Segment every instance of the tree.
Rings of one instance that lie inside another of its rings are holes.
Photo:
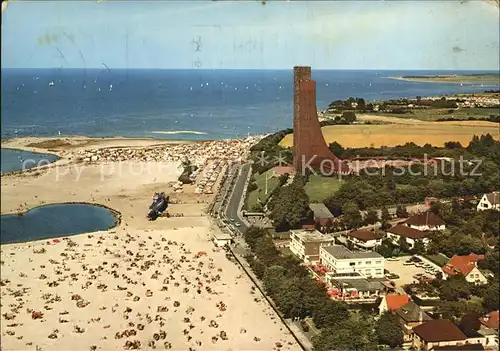
[[[457,301],[461,299],[469,299],[471,293],[469,284],[463,275],[456,275],[450,277],[446,280],[442,282],[440,289],[440,298],[444,300],[451,301]]]
[[[355,121],[356,121],[356,115],[354,111],[345,111],[342,113],[342,117],[346,122],[351,123]]]
[[[387,208],[386,207],[382,207],[381,212],[381,218],[382,222],[386,222],[390,220],[391,218],[391,217]]]
[[[263,276],[263,284],[266,291],[270,296],[274,296],[280,292],[283,281],[285,277],[285,270],[282,266],[278,265],[274,265],[266,268]]]
[[[344,220],[347,226],[347,227],[352,229],[361,227],[363,222],[361,214],[357,205],[356,204],[351,202],[351,203],[346,204],[343,209],[344,216]]]
[[[398,241],[398,245],[401,250],[401,251],[408,252],[410,249],[409,245],[406,240],[406,238],[401,236]]]
[[[407,209],[405,206],[398,205],[396,210],[396,214],[397,218],[408,218],[409,216]]]
[[[294,181],[291,185],[279,188],[278,190],[274,195],[268,206],[271,210],[270,216],[277,231],[286,231],[293,228],[298,228],[303,220],[312,220],[312,213],[309,208],[309,199],[303,188],[299,184],[302,180],[295,181],[295,178]]]
[[[369,211],[368,211],[364,220],[365,225],[371,225],[377,223],[379,220],[378,215],[376,211],[371,210]]]
[[[424,242],[420,239],[416,239],[415,242],[413,249],[411,251],[415,254],[424,254],[426,250]]]
[[[499,310],[500,301],[499,288],[499,283],[497,279],[496,278],[494,282],[489,284],[487,288],[484,292],[483,299],[483,307],[489,311]]]
[[[344,302],[335,301],[330,299],[325,298],[325,302],[318,306],[318,308],[314,311],[312,316],[315,326],[321,329],[331,327],[338,325],[342,323],[349,318],[349,312],[347,306]]]
[[[392,313],[384,313],[381,317],[377,322],[375,330],[378,338],[378,344],[387,345],[393,348],[397,347],[402,346],[403,342],[403,331],[400,324],[396,318]]]
[[[339,143],[335,142],[329,144],[329,148],[333,154],[337,156],[338,157],[342,157],[343,154],[345,150]]]
[[[318,335],[313,338],[313,346],[315,351],[329,351],[333,350],[340,351],[356,350],[359,351],[371,351],[377,349],[376,336],[373,331],[373,326],[371,325],[371,321],[362,320],[355,322],[349,320],[340,325],[330,328],[326,328]]]

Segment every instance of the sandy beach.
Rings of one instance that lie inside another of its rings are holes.
[[[103,204],[121,213],[121,225],[108,231],[26,243],[1,245],[1,347],[7,350],[101,350],[120,349],[225,350],[299,350],[299,347],[257,290],[252,290],[252,283],[240,268],[226,258],[225,252],[216,248],[211,241],[212,231],[218,230],[203,213],[212,195],[194,193],[195,185],[184,186],[183,193],[174,192],[173,187],[182,170],[177,161],[148,162],[133,160],[78,163],[76,155],[82,148],[75,139],[70,139],[70,145],[57,146],[57,153],[64,159],[47,168],[1,177],[2,190],[1,207],[2,214],[45,204],[73,201]],[[163,191],[174,200],[168,211],[183,217],[160,218],[151,222],[145,217],[155,191]],[[26,138],[11,140],[1,145],[45,152],[49,149],[27,147],[35,141]],[[106,148],[127,145],[127,140],[94,142],[92,147]],[[152,141],[132,141],[134,148],[149,147]]]

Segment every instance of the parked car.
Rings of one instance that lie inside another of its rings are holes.
[[[242,225],[239,223],[235,223],[235,225],[236,227],[240,227]]]
[[[413,262],[408,260],[404,262],[403,265],[407,266],[412,265],[415,263]]]
[[[390,257],[385,260],[389,261],[399,261],[399,258],[395,257]]]
[[[391,274],[386,275],[386,278],[392,280],[398,279],[401,277],[398,275],[393,273],[389,273]]]

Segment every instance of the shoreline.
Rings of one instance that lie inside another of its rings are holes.
[[[78,235],[90,234],[99,232],[103,232],[108,233],[112,230],[120,227],[122,220],[122,215],[119,211],[115,209],[100,203],[96,203],[84,202],[76,201],[78,202],[65,202],[51,203],[43,204],[28,208],[22,211],[15,212],[11,211],[7,212],[1,212],[0,216],[8,215],[13,216],[23,216],[27,215],[31,211],[40,208],[48,206],[61,205],[69,205],[73,204],[84,205],[88,205],[103,208],[107,210],[114,218],[114,224],[109,228],[105,230],[96,230],[88,232],[82,233],[68,234],[60,236],[46,238],[34,240],[27,241],[23,241],[8,243],[0,243],[1,246],[13,245],[26,244],[34,243],[59,238],[69,238]]]
[[[57,245],[47,245],[49,239],[1,245],[2,275],[0,290],[5,312],[1,317],[2,346],[6,349],[33,349],[37,346],[44,349],[59,350],[78,349],[121,349],[132,342],[143,348],[169,348],[177,350],[197,349],[210,350],[270,350],[279,342],[284,350],[292,351],[301,349],[283,324],[240,267],[227,258],[225,250],[215,247],[212,236],[221,230],[210,222],[205,210],[215,197],[228,164],[246,156],[251,140],[178,145],[164,145],[157,160],[146,161],[152,141],[130,142],[120,140],[125,152],[115,152],[116,141],[93,144],[65,145],[56,149],[68,163],[56,172],[50,169],[1,177],[2,188],[1,207],[5,214],[15,213],[20,206],[29,210],[41,206],[69,203],[81,203],[103,207],[119,213],[120,223],[107,230],[65,236]],[[174,186],[182,172],[177,159],[185,156],[203,163],[196,183],[217,177],[212,193],[196,193],[199,184],[184,185],[179,193]],[[152,193],[164,191],[172,199],[167,211],[172,215],[149,222],[146,216]],[[90,163],[74,163],[78,156],[100,146],[101,154],[133,155],[107,162],[106,157],[97,157]],[[1,145],[26,147],[34,138],[26,138]],[[152,166],[151,170],[141,171],[130,166]]]
[[[440,77],[436,77],[428,76],[430,77],[420,76],[422,77],[416,76],[415,78],[400,76],[394,76],[382,77],[380,78],[397,80],[410,82],[429,83],[454,84],[470,85],[473,86],[479,85],[484,88],[493,87],[498,87],[500,84],[500,80],[490,79],[481,80],[474,77],[460,76],[456,76],[450,75],[449,77],[445,76]],[[448,80],[448,78],[452,79],[454,80]]]

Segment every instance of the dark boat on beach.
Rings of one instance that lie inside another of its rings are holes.
[[[160,216],[162,215],[164,211],[168,208],[169,201],[169,197],[165,195],[164,191],[163,193],[155,193],[153,197],[153,201],[150,207],[149,206],[149,211],[147,217],[151,220],[155,220]]]

